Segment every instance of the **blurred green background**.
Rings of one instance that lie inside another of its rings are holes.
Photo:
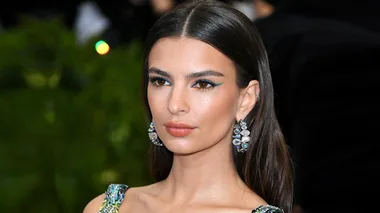
[[[141,91],[142,45],[138,42],[131,42],[127,45],[117,47],[105,55],[99,55],[94,47],[97,38],[85,45],[77,45],[73,32],[67,29],[57,20],[43,21],[24,17],[23,24],[0,34],[0,213],[63,213],[82,212],[84,207],[92,198],[104,192],[110,183],[123,183],[133,186],[145,185],[152,181],[147,168],[147,153],[149,142],[147,135],[148,121],[146,120]]]

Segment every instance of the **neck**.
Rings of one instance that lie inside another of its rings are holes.
[[[237,172],[233,161],[233,157],[229,141],[221,142],[210,148],[190,155],[178,155],[174,154],[172,169],[167,179],[163,183],[164,185],[162,193],[169,197],[172,201],[183,202],[194,202],[213,199],[214,201],[231,200],[231,192],[240,192],[245,189],[245,185],[241,180]]]

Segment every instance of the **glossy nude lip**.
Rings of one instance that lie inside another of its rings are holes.
[[[169,122],[165,124],[166,129],[169,134],[175,137],[183,137],[187,136],[192,133],[195,128],[195,127],[183,123],[179,123]]]

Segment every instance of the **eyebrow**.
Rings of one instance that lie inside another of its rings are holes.
[[[202,77],[207,76],[212,76],[223,77],[225,76],[221,73],[213,70],[205,70],[203,71],[191,73],[187,75],[186,74],[186,79],[190,79]],[[153,67],[148,70],[149,73],[153,73],[169,78],[171,78],[171,75],[167,72],[159,69],[155,67]]]

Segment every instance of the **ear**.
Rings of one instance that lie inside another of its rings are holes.
[[[236,115],[236,120],[239,121],[245,118],[254,107],[257,102],[259,98],[260,90],[259,82],[257,80],[253,80],[251,81],[250,81],[247,87],[241,90],[240,94],[239,103],[239,104]]]

